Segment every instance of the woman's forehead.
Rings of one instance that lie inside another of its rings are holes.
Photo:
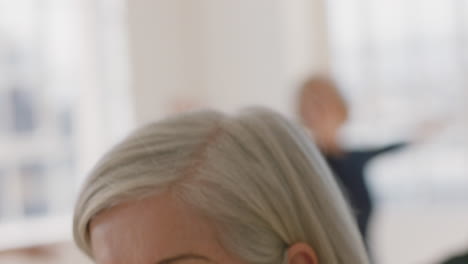
[[[135,263],[136,256],[143,263],[155,263],[155,260],[171,255],[176,255],[182,252],[190,252],[198,249],[199,245],[209,244],[214,237],[214,232],[207,220],[198,214],[191,208],[167,196],[163,195],[120,205],[100,214],[90,224],[91,243],[94,255],[98,263]]]

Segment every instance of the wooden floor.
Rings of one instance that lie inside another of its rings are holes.
[[[0,253],[0,264],[92,264],[92,262],[90,261],[78,251],[72,243],[65,243],[63,244],[50,246],[43,248],[38,248],[23,250],[12,251]]]

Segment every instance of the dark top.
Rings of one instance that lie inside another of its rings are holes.
[[[450,259],[443,262],[443,264],[468,264],[468,251],[466,254],[451,258]]]
[[[373,206],[372,200],[365,179],[365,169],[369,161],[381,154],[400,149],[407,145],[406,143],[399,143],[380,148],[371,150],[355,151],[346,152],[342,155],[338,156],[326,156],[328,163],[344,190],[343,190],[351,204],[356,216],[360,232],[366,241],[368,224],[372,212]]]

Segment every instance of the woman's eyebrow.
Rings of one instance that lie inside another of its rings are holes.
[[[207,257],[201,255],[191,254],[183,254],[179,255],[175,255],[177,256],[167,258],[159,261],[153,264],[171,264],[182,261],[187,260],[202,260],[211,263],[213,263],[212,260]]]

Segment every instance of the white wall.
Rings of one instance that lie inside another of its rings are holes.
[[[100,1],[90,0],[72,0],[72,9],[76,17],[75,22],[77,26],[73,33],[76,47],[74,51],[77,55],[76,85],[79,89],[77,111],[77,140],[75,144],[79,146],[78,163],[78,174],[81,181],[105,150],[123,137],[134,125],[132,106],[133,102],[128,89],[128,68],[126,40],[126,15],[125,0]]]
[[[310,36],[323,36],[323,32],[314,34],[318,29],[311,25],[323,25],[323,23],[313,23],[314,1],[306,0],[206,0],[194,1],[172,0],[133,0],[128,2],[129,13],[130,51],[132,74],[132,86],[135,98],[136,121],[140,123],[158,118],[171,111],[169,105],[177,101],[192,100],[197,104],[214,107],[230,111],[246,105],[258,104],[270,106],[286,113],[291,113],[291,100],[294,93],[296,83],[308,72],[323,67],[325,51],[318,50],[326,46],[317,39]]]

